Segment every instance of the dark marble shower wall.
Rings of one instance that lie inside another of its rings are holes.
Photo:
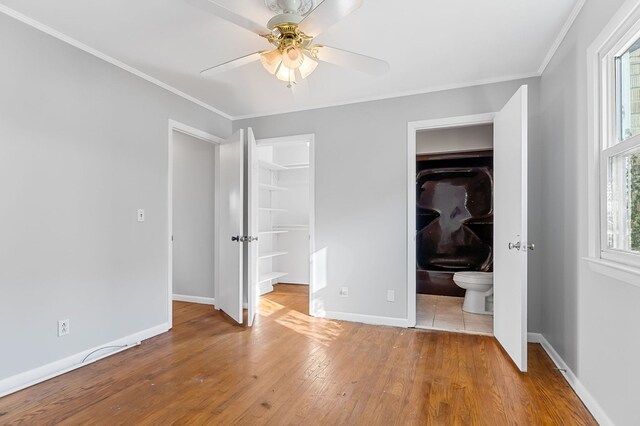
[[[493,261],[493,150],[418,156],[416,170],[417,224],[417,291],[421,294],[456,296],[464,296],[465,290],[458,287],[453,281],[453,274],[458,271],[492,271]]]

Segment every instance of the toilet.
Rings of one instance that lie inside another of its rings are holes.
[[[466,290],[463,306],[463,311],[476,314],[493,314],[493,272],[487,272],[467,271],[465,272],[458,272],[453,275],[453,281],[460,287]]]

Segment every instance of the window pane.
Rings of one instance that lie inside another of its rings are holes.
[[[622,55],[616,58],[616,77],[617,98],[616,103],[618,127],[618,141],[623,141],[640,134],[640,40],[638,40]]]
[[[640,147],[609,159],[607,198],[607,220],[608,224],[607,244],[610,249],[640,253]]]

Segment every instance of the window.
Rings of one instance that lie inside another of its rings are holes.
[[[609,268],[617,268],[634,275],[631,282],[640,284],[640,174],[640,1],[626,10],[621,9],[589,49],[591,91],[589,95],[589,114],[591,147],[589,169],[589,212],[590,240],[589,260]]]
[[[621,261],[628,255],[627,261],[632,262],[640,260],[640,40],[634,40],[633,44],[619,55],[612,56],[615,72],[610,74],[614,80],[609,87],[615,86],[614,102],[616,118],[613,122],[614,126],[607,134],[616,136],[607,138],[601,154],[601,171],[605,186],[601,191],[601,204],[604,208],[604,225],[603,257]]]

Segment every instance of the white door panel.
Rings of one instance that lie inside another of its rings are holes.
[[[248,235],[250,239],[258,238],[259,192],[258,176],[259,178],[257,148],[255,136],[251,128],[248,128],[247,171],[248,180],[247,184],[247,196],[248,204],[247,208],[248,216]],[[258,289],[258,251],[259,245],[257,239],[248,242],[248,266],[247,270],[248,274],[248,295],[247,299],[248,303],[248,325],[252,327],[257,310],[259,300]]]
[[[219,174],[220,178],[219,191],[219,230],[218,234],[219,262],[219,281],[216,290],[215,304],[217,308],[223,311],[240,324],[243,322],[243,245],[241,241],[243,234],[243,217],[244,213],[243,204],[243,167],[244,161],[243,132],[241,129],[220,145],[219,156]],[[239,236],[240,241],[232,239]]]
[[[522,86],[500,112],[496,115],[494,123],[494,305],[494,335],[522,372],[527,371],[527,205],[527,112],[528,93],[527,86]]]

